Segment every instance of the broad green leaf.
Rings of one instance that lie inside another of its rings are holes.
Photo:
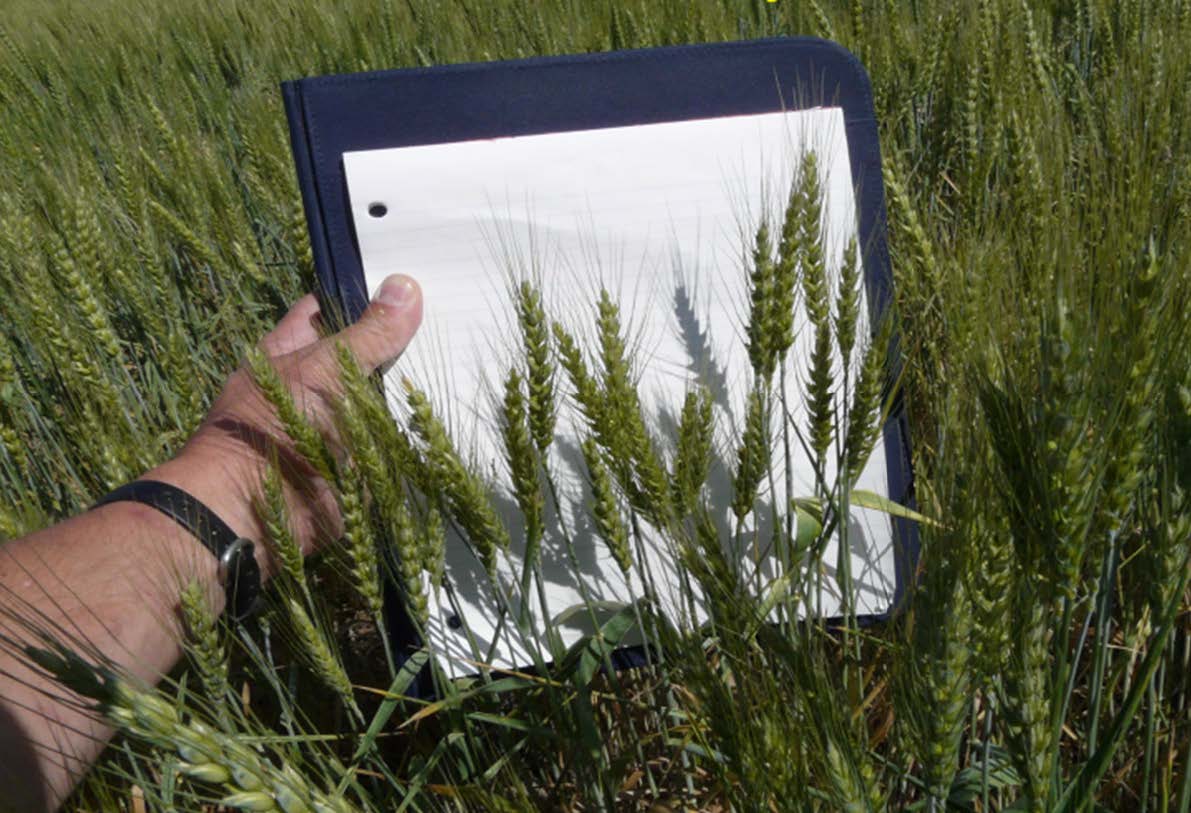
[[[568,607],[559,612],[551,621],[552,626],[560,626],[576,616],[593,612],[618,612],[627,606],[624,602],[608,601],[593,601],[589,602],[582,602]]]
[[[536,726],[512,717],[483,712],[472,712],[467,715],[468,719],[479,722],[522,732],[549,739],[557,739],[558,735],[556,731],[540,726]]]
[[[385,698],[380,705],[353,756],[353,761],[358,761],[372,748],[379,733],[388,722],[399,701],[427,661],[429,655],[427,650],[423,649],[416,652],[405,661],[385,694]]]
[[[964,807],[968,807],[974,799],[981,795],[984,778],[984,766],[982,762],[978,762],[958,772],[952,784],[948,798],[948,804]],[[1010,755],[1003,747],[993,745],[989,748],[988,771],[987,777],[989,789],[995,790],[1020,785],[1021,777],[1013,766]]]
[[[608,655],[613,651],[636,622],[635,604],[629,604],[621,607],[619,611],[604,623],[596,634],[583,637],[571,646],[562,662],[562,674],[573,673],[573,682],[581,688],[586,687]]]
[[[878,511],[894,516],[911,520],[934,527],[943,527],[939,522],[876,493],[864,490],[855,489],[850,492],[850,503],[855,506]]]
[[[813,513],[801,505],[799,500],[794,500],[792,508],[795,513],[795,549],[804,550],[810,547],[822,532],[822,512],[818,505]]]
[[[508,691],[515,691],[535,687],[535,683],[526,679],[517,677],[506,677],[483,684],[473,689],[428,704],[405,720],[399,727],[404,728],[418,721],[448,709],[457,707],[470,698],[486,694],[497,694]]]
[[[786,599],[795,583],[794,577],[802,575],[794,572],[786,572],[772,581],[768,586],[763,597],[756,607],[756,613],[754,618],[751,622],[746,634],[747,639],[754,637],[762,624],[766,623],[769,616],[777,605]]]

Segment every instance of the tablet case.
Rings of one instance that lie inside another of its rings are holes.
[[[368,297],[354,231],[342,157],[345,152],[793,110],[825,105],[842,107],[856,199],[867,297],[872,314],[880,314],[891,301],[892,283],[886,240],[885,211],[878,134],[869,80],[859,61],[838,44],[814,38],[772,39],[315,77],[283,83],[282,91],[322,300],[354,321],[367,305]],[[899,396],[883,431],[891,500],[913,505],[913,481],[905,413]],[[917,532],[912,522],[893,517],[894,539],[897,546],[894,599],[887,613],[861,618],[866,623],[882,620],[901,606],[917,560]],[[417,640],[408,621],[394,635]]]

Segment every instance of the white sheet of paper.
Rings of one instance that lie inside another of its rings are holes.
[[[725,529],[742,408],[751,377],[744,342],[747,267],[753,233],[762,215],[777,224],[801,156],[814,149],[823,171],[829,266],[837,273],[846,243],[856,235],[855,205],[841,108],[818,109],[347,153],[344,161],[356,233],[370,293],[389,273],[404,272],[421,282],[425,305],[423,327],[387,380],[392,407],[403,412],[400,377],[408,376],[432,397],[465,454],[493,477],[505,505],[513,505],[495,417],[510,362],[518,357],[519,336],[510,302],[510,279],[538,278],[549,314],[583,336],[591,337],[596,296],[602,284],[621,302],[645,409],[659,430],[674,427],[687,388],[696,380],[708,385],[716,399],[718,460],[710,477],[713,505],[723,508]],[[555,534],[548,534],[542,560],[551,619],[589,599],[606,608],[644,595],[637,571],[626,581],[591,528],[575,408],[564,400],[550,464],[559,474],[567,522],[576,542],[572,560]],[[472,674],[471,660],[517,668],[533,662],[515,624],[497,624],[498,606],[481,568],[461,538],[448,541],[447,576],[453,590],[434,593],[427,635],[450,672]],[[850,524],[851,564],[859,613],[886,612],[894,594],[894,552],[891,523],[885,514],[856,509]],[[688,625],[702,620],[702,609],[681,600],[683,575],[667,546],[649,536],[645,568],[673,620]],[[810,331],[800,330],[787,365],[787,395],[796,421],[805,426],[803,395]],[[883,443],[878,443],[857,487],[888,495]],[[517,543],[500,567],[500,588],[516,607],[520,569]],[[791,476],[795,496],[814,493],[811,467],[796,441]],[[827,550],[820,611],[838,614],[839,599],[833,576],[837,552]],[[580,612],[555,627],[568,645],[590,630],[589,614]],[[762,586],[774,574],[772,563],[762,562],[755,575]],[[505,513],[515,538],[519,529],[513,509]],[[539,631],[543,623],[536,598],[531,603]],[[778,499],[787,492],[779,469]],[[464,625],[447,624],[457,613]]]

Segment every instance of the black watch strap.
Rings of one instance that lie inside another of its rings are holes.
[[[215,556],[219,563],[219,573],[225,589],[227,614],[238,623],[254,613],[261,591],[261,577],[252,542],[239,536],[207,506],[182,489],[167,483],[151,480],[138,480],[120,487],[101,498],[93,507],[124,501],[138,502],[154,508],[173,519],[190,532]]]

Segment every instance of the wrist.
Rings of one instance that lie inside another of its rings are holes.
[[[199,434],[175,457],[146,472],[141,479],[161,481],[180,488],[202,503],[224,522],[238,536],[252,541],[262,578],[267,579],[272,574],[271,559],[264,544],[264,529],[257,516],[254,505],[258,497],[263,469],[255,460],[247,460],[242,449],[220,449]]]
[[[137,528],[139,533],[125,535],[138,549],[135,555],[140,563],[145,565],[155,578],[179,575],[188,579],[195,578],[205,585],[215,585],[219,563],[193,534],[181,526],[173,519],[150,505],[132,500],[121,500],[98,506],[90,511],[107,522],[117,522],[121,528]]]

